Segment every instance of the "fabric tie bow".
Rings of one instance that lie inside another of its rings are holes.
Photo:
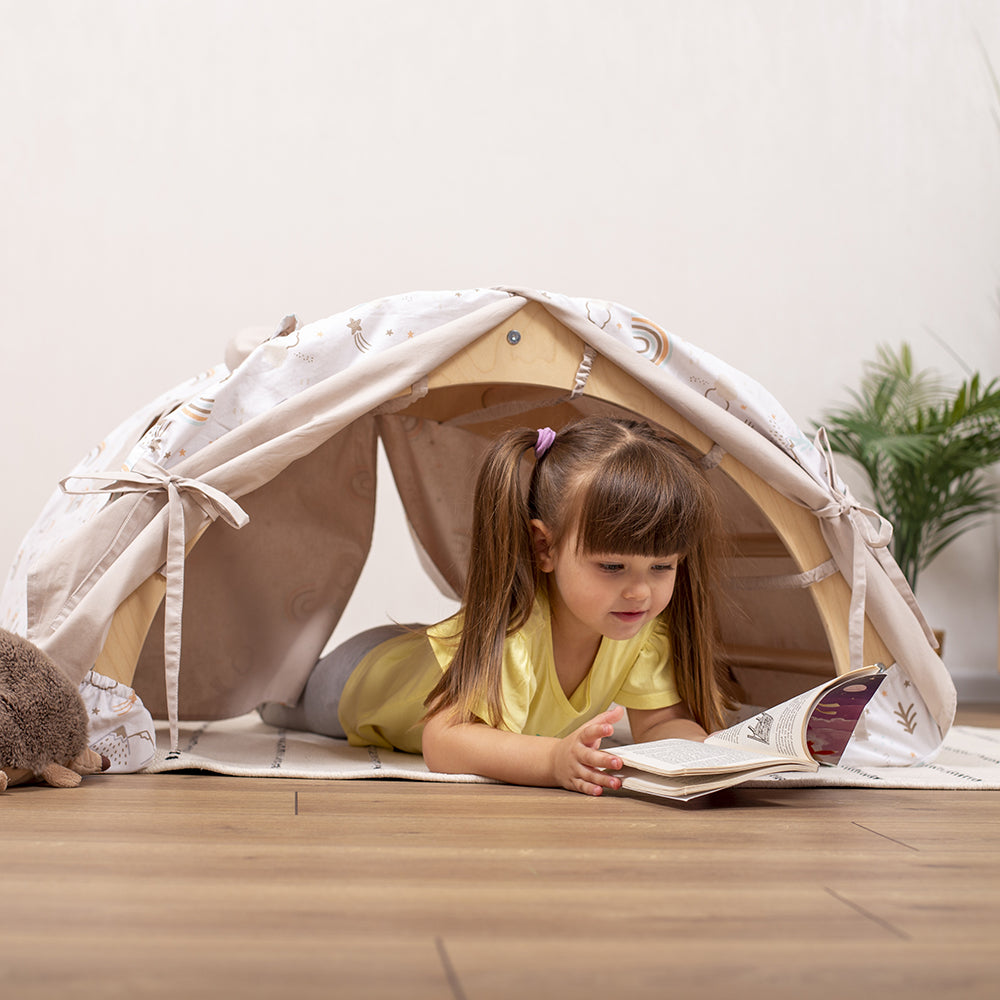
[[[833,498],[828,504],[815,512],[817,516],[831,520],[847,516],[851,522],[853,539],[851,594],[848,632],[850,663],[852,668],[863,666],[863,650],[867,579],[865,556],[867,550],[873,554],[923,626],[925,634],[931,634],[909,585],[888,549],[894,531],[891,523],[875,510],[862,505],[843,487],[836,472],[832,449],[825,428],[820,427],[815,438],[815,445],[825,459],[828,486]]]
[[[61,481],[60,486],[63,492],[74,495],[100,493],[115,494],[132,493],[149,494],[165,490],[168,518],[164,575],[166,583],[164,602],[164,658],[166,695],[172,752],[178,750],[179,675],[180,671],[186,535],[183,496],[192,500],[211,521],[220,517],[232,527],[239,529],[249,523],[249,516],[236,502],[221,491],[203,482],[173,474],[152,461],[140,459],[131,470],[117,472],[76,474]],[[70,488],[68,484],[75,481],[87,481],[98,485],[81,488]]]

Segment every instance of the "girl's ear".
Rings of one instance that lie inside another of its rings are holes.
[[[542,572],[547,573],[552,572],[554,566],[553,557],[552,534],[542,521],[534,518],[530,522],[532,537],[532,545],[537,565]]]

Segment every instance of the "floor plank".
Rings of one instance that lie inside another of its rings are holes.
[[[91,777],[75,790],[22,787],[0,796],[0,820],[6,851],[0,926],[0,981],[10,998],[207,996],[219,992],[247,997],[489,998],[510,997],[701,997],[724,990],[740,997],[993,997],[1000,982],[1000,793],[816,788],[735,789],[682,806],[622,794],[594,799],[557,790],[395,781],[314,782],[177,774]],[[965,712],[959,721],[1000,727],[1000,708]]]

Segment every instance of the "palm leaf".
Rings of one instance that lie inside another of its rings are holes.
[[[875,359],[865,364],[858,390],[849,392],[851,404],[828,411],[823,420],[833,450],[857,462],[866,475],[873,505],[894,525],[892,552],[914,590],[920,570],[980,518],[998,509],[1000,501],[984,472],[1000,460],[1000,380],[994,379],[984,386],[976,373],[956,388],[949,388],[935,372],[915,369],[911,349],[904,343],[896,353],[885,345],[878,346]]]

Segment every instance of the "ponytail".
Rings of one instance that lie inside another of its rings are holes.
[[[525,624],[533,606],[538,577],[533,553],[529,510],[521,482],[521,460],[524,452],[536,445],[536,432],[525,429],[507,432],[497,439],[487,454],[476,484],[470,551],[470,562],[462,604],[464,617],[456,653],[449,667],[424,702],[432,713],[451,708],[462,722],[473,721],[478,706],[486,707],[484,722],[494,727],[501,726],[503,711],[501,684],[503,650],[507,636]]]

